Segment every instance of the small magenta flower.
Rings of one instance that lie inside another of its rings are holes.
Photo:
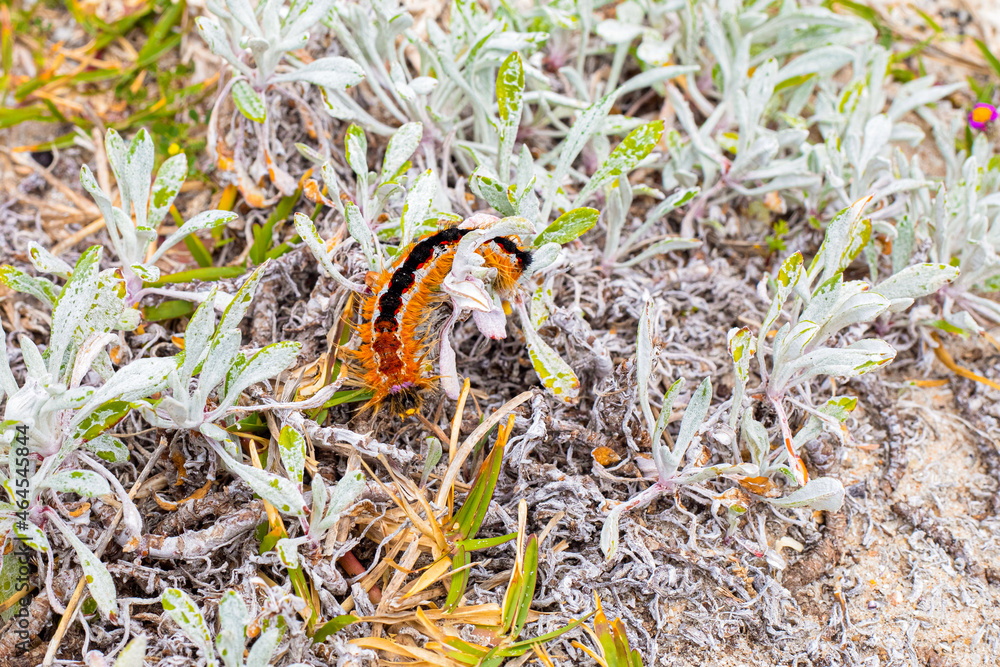
[[[986,129],[988,125],[997,120],[998,116],[997,108],[989,104],[981,103],[976,105],[968,115],[969,124],[973,128],[981,131]]]

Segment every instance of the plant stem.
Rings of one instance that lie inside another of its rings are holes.
[[[782,436],[791,466],[792,470],[797,482],[801,485],[805,485],[808,480],[808,476],[801,458],[795,452],[793,446],[793,441],[787,414],[784,408],[780,397],[776,397],[767,395],[775,408]]]

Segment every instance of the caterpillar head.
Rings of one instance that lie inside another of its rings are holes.
[[[423,401],[422,391],[424,382],[416,382],[409,381],[391,387],[386,401],[393,415],[403,418],[413,415],[420,411]]]
[[[400,384],[385,388],[376,394],[366,403],[362,407],[358,414],[367,413],[373,417],[377,416],[391,420],[396,417],[404,419],[418,413],[423,406],[425,393],[431,388],[432,380],[425,378],[420,378],[415,381],[405,381]]]

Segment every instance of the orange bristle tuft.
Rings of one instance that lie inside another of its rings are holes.
[[[388,407],[394,414],[405,416],[419,410],[423,393],[435,383],[427,358],[436,340],[432,330],[437,309],[448,300],[439,287],[451,270],[458,243],[467,231],[456,228],[449,228],[426,236],[402,251],[390,270],[370,275],[369,282],[372,292],[363,302],[360,310],[361,322],[355,328],[362,342],[357,350],[343,350],[352,383],[367,388],[373,395],[361,410],[376,412]],[[477,248],[488,266],[498,270],[494,288],[505,299],[511,298],[530,259],[530,253],[519,248],[516,242],[504,237],[497,237]]]

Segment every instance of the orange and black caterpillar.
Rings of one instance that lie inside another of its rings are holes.
[[[363,408],[377,410],[387,403],[395,414],[404,414],[419,408],[421,393],[432,385],[435,378],[426,374],[426,358],[434,337],[428,326],[433,324],[435,310],[447,300],[439,287],[450,271],[459,242],[472,230],[452,227],[431,234],[419,240],[401,253],[390,271],[382,271],[373,282],[371,295],[365,299],[361,309],[362,321],[358,328],[361,341],[360,349],[347,352],[358,364],[353,373],[360,384],[371,391],[372,397]],[[475,251],[483,257],[485,265],[498,271],[492,288],[502,297],[510,298],[517,282],[531,263],[532,255],[511,238],[499,236],[482,243]]]

